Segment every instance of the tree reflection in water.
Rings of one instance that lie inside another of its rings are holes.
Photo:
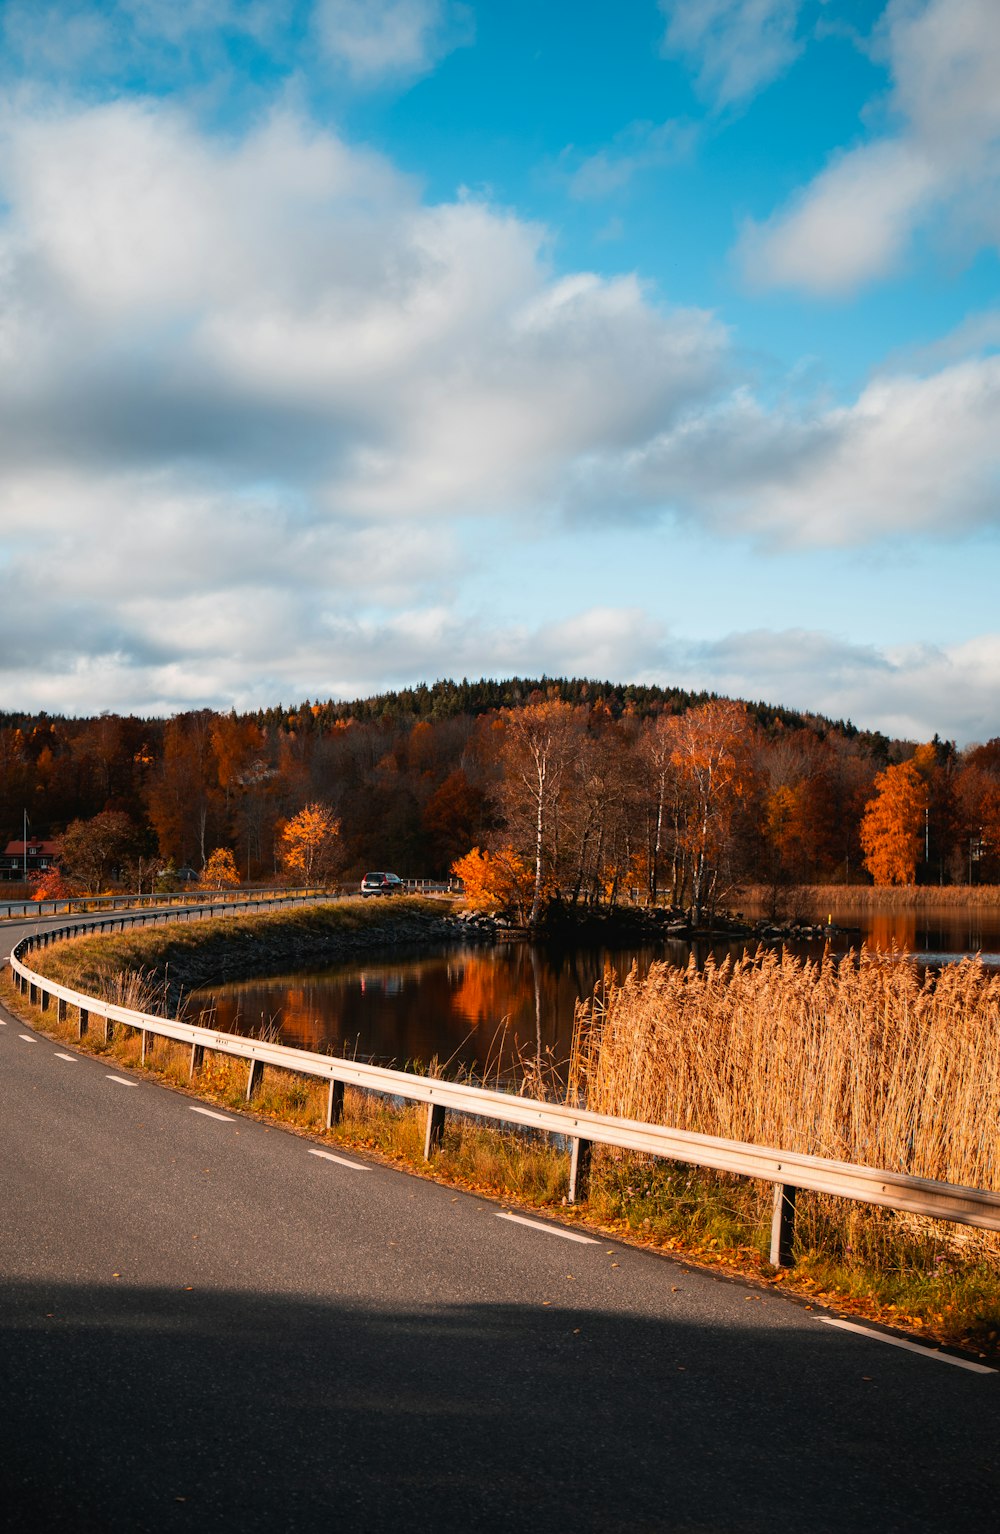
[[[635,964],[641,976],[655,959],[686,965],[693,950],[688,942],[673,940],[629,946],[563,946],[511,942],[492,947],[454,945],[444,950],[412,952],[388,950],[324,969],[233,983],[192,993],[192,1005],[212,1008],[213,1026],[232,1032],[256,1033],[269,1027],[285,1044],[401,1066],[422,1067],[437,1059],[454,1075],[462,1071],[493,1081],[508,1079],[517,1065],[543,1079],[567,1061],[576,1002],[591,995],[609,968],[623,977]],[[836,940],[841,952],[864,941],[884,952],[896,948],[931,963],[978,951],[1000,963],[1000,913],[952,910],[934,917],[908,911],[849,918],[860,931]],[[714,956],[743,952],[743,943],[715,945]],[[798,953],[819,956],[821,944],[788,944]],[[700,963],[711,950],[702,943],[694,952]]]

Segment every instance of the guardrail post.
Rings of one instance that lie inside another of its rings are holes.
[[[246,1093],[246,1100],[249,1104],[260,1084],[263,1068],[262,1062],[256,1059],[250,1059]]]
[[[145,1065],[147,1057],[148,1047],[148,1042],[151,1036],[146,1029],[142,1029],[141,1035],[140,1064]]]
[[[331,1128],[343,1119],[344,1105],[344,1082],[336,1079],[331,1079],[329,1088],[326,1119],[326,1127]]]
[[[430,1103],[428,1107],[425,1135],[424,1158],[429,1161],[433,1154],[440,1146],[442,1139],[446,1113],[445,1105]]]
[[[51,1000],[51,996],[47,990],[42,990],[40,997],[40,1007],[43,1012],[50,1010]]]
[[[791,1266],[793,1262],[792,1248],[794,1239],[795,1211],[797,1189],[793,1186],[778,1183],[774,1185],[774,1193],[770,1251],[770,1263],[777,1268]]]
[[[112,1019],[106,1014],[103,1019],[104,1027],[104,1043],[108,1044],[112,1041],[113,1027]]]
[[[593,1146],[592,1142],[574,1136],[571,1141],[571,1148],[569,1182],[567,1199],[569,1203],[575,1203],[586,1198],[588,1193]]]
[[[82,1039],[88,1030],[89,1022],[89,1011],[81,1006],[78,1010],[78,1038]]]
[[[191,1049],[189,1070],[189,1079],[193,1078],[197,1070],[202,1067],[204,1059],[204,1046],[193,1042]]]
[[[29,982],[29,1004],[35,1006],[38,1002],[38,989],[33,983]]]
[[[57,1021],[61,1023],[65,1021],[67,1016],[67,1002],[61,997],[57,999]]]

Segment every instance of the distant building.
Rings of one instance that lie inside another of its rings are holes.
[[[59,843],[55,841],[29,838],[26,844],[23,840],[10,840],[0,858],[0,879],[10,882],[23,880],[25,867],[29,875],[44,871],[59,862]]]

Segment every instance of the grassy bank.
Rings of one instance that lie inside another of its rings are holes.
[[[34,953],[32,966],[53,980],[88,994],[118,1000],[122,974],[141,973],[150,981],[149,993],[156,1013],[176,1015],[186,993],[198,985],[252,977],[315,959],[331,962],[384,945],[427,944],[455,936],[448,922],[450,905],[439,900],[401,896],[391,900],[334,901],[270,912],[213,917],[210,921],[177,921],[161,927],[138,927],[107,935],[83,936]]]
[[[595,1109],[751,1140],[996,1188],[1000,983],[972,964],[952,971],[948,985],[927,988],[907,965],[808,966],[770,956],[730,969],[676,971],[661,965],[648,984],[607,985],[598,1005],[581,1014],[570,1090],[585,1089]],[[767,1263],[770,1187],[608,1150],[597,1154],[588,1203],[565,1209],[569,1158],[543,1137],[489,1128],[450,1114],[441,1151],[430,1167],[422,1160],[424,1109],[394,1105],[377,1095],[347,1090],[343,1121],[325,1130],[326,1087],[308,1078],[267,1067],[252,1113],[318,1139],[363,1149],[412,1171],[597,1226],[610,1234],[757,1278],[862,1316],[898,1323],[918,1333],[996,1357],[1000,1327],[1000,1242],[976,1232],[801,1193],[795,1267],[776,1275]],[[77,989],[118,996],[140,970],[150,985],[175,965],[190,975],[217,974],[227,928],[240,939],[236,963],[283,948],[285,961],[322,934],[350,947],[384,939],[385,921],[436,923],[441,906],[414,901],[410,912],[371,903],[179,925],[63,944],[37,954],[40,969]],[[234,1110],[244,1108],[247,1064],[212,1054],[190,1082],[188,1049],[160,1040],[148,1052],[145,1069],[166,1083]],[[75,1024],[29,1008],[4,976],[5,1004],[53,1036],[139,1070],[139,1037],[122,1028],[108,1044],[91,1034],[78,1045]]]

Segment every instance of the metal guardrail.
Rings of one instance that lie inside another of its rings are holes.
[[[201,890],[165,893],[63,896],[34,900],[0,902],[0,921],[63,914],[83,914],[101,910],[120,911],[138,909],[185,909],[191,906],[231,905],[250,900],[270,898],[321,898],[341,892],[312,886],[295,889],[250,889],[240,888],[218,891]]]
[[[294,889],[257,889],[237,888],[219,891],[194,890],[143,894],[79,895],[0,902],[0,921],[61,914],[85,913],[105,909],[113,911],[155,907],[162,908],[204,906],[209,899],[212,903],[229,904],[261,897],[297,897],[330,898],[358,894],[358,886],[341,884],[325,887],[313,886]],[[462,887],[454,880],[404,879],[403,886],[410,893],[455,893]]]
[[[88,1030],[91,1018],[103,1018],[106,1042],[116,1022],[141,1033],[144,1061],[149,1037],[162,1037],[191,1046],[190,1075],[201,1066],[206,1049],[249,1061],[246,1099],[252,1099],[265,1065],[328,1081],[327,1127],[331,1127],[341,1116],[346,1085],[408,1101],[427,1105],[424,1154],[429,1159],[440,1142],[447,1112],[537,1129],[567,1139],[571,1150],[569,1201],[574,1202],[584,1193],[593,1145],[605,1145],[769,1182],[775,1185],[770,1257],[776,1267],[791,1262],[796,1190],[801,1188],[924,1216],[1000,1232],[1000,1193],[699,1134],[447,1081],[222,1032],[146,1014],[70,990],[33,971],[22,961],[26,952],[81,933],[142,923],[142,913],[78,927],[58,928],[22,939],[9,958],[20,991],[45,1010],[55,998],[61,1021],[71,1005],[78,1013],[80,1038]],[[234,908],[206,906],[198,915],[226,914]],[[190,914],[163,913],[163,921]]]

